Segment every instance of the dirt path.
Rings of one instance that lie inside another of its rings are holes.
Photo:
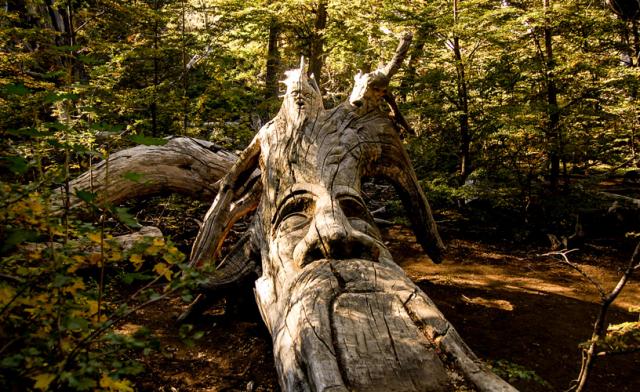
[[[599,299],[594,286],[587,282],[578,272],[551,256],[542,256],[546,250],[511,253],[497,247],[464,240],[455,240],[448,243],[449,254],[441,264],[433,264],[413,241],[411,232],[405,228],[395,227],[390,230],[389,236],[403,245],[394,247],[393,243],[388,243],[396,260],[414,281],[426,280],[435,284],[452,285],[462,287],[507,290],[543,295],[558,295],[582,301],[598,303]],[[620,279],[621,273],[615,268],[614,263],[622,268],[627,260],[599,260],[591,255],[577,251],[569,254],[570,260],[578,264],[589,275],[603,284],[605,290],[611,290]],[[629,282],[623,292],[613,305],[623,310],[640,303],[640,283],[637,279]],[[605,266],[595,266],[600,263]]]
[[[420,252],[418,246],[411,241],[412,235],[406,228],[394,227],[389,230],[389,246],[398,262],[408,274],[435,302],[479,356],[518,376],[511,381],[522,391],[564,391],[578,374],[580,357],[578,345],[589,339],[594,321],[599,309],[597,291],[578,272],[552,258],[539,256],[547,250],[506,251],[500,247],[464,240],[449,241],[449,253],[442,264],[436,265]],[[632,355],[613,357],[597,362],[590,387],[590,391],[640,391],[640,353]],[[607,289],[612,289],[620,278],[619,268],[626,265],[627,259],[582,252],[571,253],[571,259]],[[610,311],[609,323],[631,321],[635,316],[627,311],[630,306],[640,304],[640,283],[637,277],[630,282]],[[534,371],[541,379],[525,379],[533,376],[526,371]]]
[[[449,253],[443,264],[435,265],[426,258],[408,229],[396,225],[388,230],[385,237],[396,260],[435,302],[472,348],[481,358],[496,365],[522,391],[562,391],[577,374],[579,363],[578,345],[590,336],[591,326],[598,309],[596,292],[571,269],[551,259],[537,256],[544,250],[506,251],[500,247],[458,239],[449,242]],[[149,370],[135,381],[140,390],[173,392],[178,391],[278,391],[273,361],[270,338],[257,313],[250,309],[241,315],[223,315],[222,306],[213,309],[194,325],[194,330],[202,330],[206,334],[191,347],[184,344],[173,321],[185,306],[176,298],[144,310],[135,320],[147,326],[160,337],[164,352],[143,358]],[[590,391],[640,392],[640,354],[601,359],[596,365]],[[627,260],[597,257],[587,253],[574,253],[571,258],[611,288],[618,279],[616,267],[624,264]],[[633,316],[625,310],[631,305],[640,303],[640,282],[632,281],[611,312],[610,322],[629,321]]]

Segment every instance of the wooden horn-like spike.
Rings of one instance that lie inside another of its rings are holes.
[[[405,58],[408,52],[413,36],[412,32],[406,32],[403,36],[400,41],[393,57],[387,64],[383,69],[383,71],[389,79],[397,72]]]
[[[223,180],[219,191],[206,215],[201,228],[194,242],[190,258],[190,266],[199,266],[207,262],[213,262],[218,255],[223,242],[234,223],[247,214],[256,209],[261,191],[261,184],[256,170],[260,153],[259,142],[255,139],[243,152]]]
[[[393,185],[401,200],[407,216],[411,222],[412,228],[418,242],[434,263],[440,263],[446,248],[439,234],[430,206],[413,169],[410,160],[399,139],[395,133],[388,132],[383,135],[387,147],[378,161],[362,174],[368,177],[383,177]]]
[[[243,217],[256,210],[262,190],[261,181],[254,181],[252,187],[241,197],[234,201],[234,196],[233,192],[221,192],[212,205],[205,217],[203,224],[193,245],[190,261],[190,266],[201,266],[205,263],[210,263],[215,261],[219,254],[224,241],[234,224]]]
[[[413,135],[417,135],[415,131],[409,124],[406,120],[404,116],[401,112],[392,94],[388,93],[383,96],[383,98],[387,103],[390,107],[393,118],[398,125],[404,129],[409,133]]]
[[[399,168],[389,170],[389,175],[385,176],[394,186],[399,195],[417,240],[424,250],[434,263],[441,263],[446,248],[438,232],[436,223],[433,217],[431,209],[425,195],[413,173],[410,173],[405,170]]]

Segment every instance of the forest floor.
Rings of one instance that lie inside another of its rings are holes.
[[[580,359],[579,344],[590,338],[593,322],[599,310],[597,291],[575,271],[551,257],[542,256],[548,249],[487,242],[473,238],[447,238],[449,251],[443,263],[436,266],[426,257],[408,228],[395,224],[384,231],[385,240],[395,259],[407,273],[433,300],[478,356],[492,365],[521,391],[565,391],[578,373]],[[213,308],[196,322],[193,329],[204,331],[204,336],[189,347],[180,338],[175,319],[186,307],[178,297],[146,307],[135,316],[135,323],[145,324],[160,340],[164,351],[141,358],[148,370],[134,380],[140,390],[159,391],[279,391],[272,355],[271,339],[258,314],[257,309],[248,309],[240,314],[224,314],[223,304]],[[597,359],[589,391],[640,391],[640,353]],[[588,243],[584,249],[571,254],[571,258],[609,290],[619,279],[620,269],[627,263],[631,252]],[[631,282],[609,312],[608,323],[632,321],[635,316],[627,311],[629,307],[640,303],[640,282],[637,278]]]

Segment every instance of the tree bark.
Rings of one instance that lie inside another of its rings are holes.
[[[546,62],[546,74],[547,110],[548,118],[546,128],[550,169],[549,175],[551,191],[556,191],[558,187],[558,183],[560,175],[560,161],[562,153],[562,138],[559,126],[560,116],[558,108],[557,91],[554,72],[555,62],[553,53],[552,38],[552,31],[549,25],[548,14],[550,6],[550,0],[543,0],[543,10],[545,14],[545,23],[543,31]]]
[[[471,172],[471,156],[470,152],[471,136],[469,122],[469,102],[466,75],[465,74],[465,65],[463,61],[459,36],[454,31],[454,36],[452,42],[452,49],[456,67],[457,107],[459,111],[458,120],[460,136],[460,147],[459,151],[460,169],[460,180],[462,184]],[[453,0],[453,11],[454,27],[458,22],[458,0]]]
[[[77,207],[82,201],[75,195],[78,190],[97,194],[99,202],[118,204],[132,198],[146,197],[163,192],[177,192],[201,199],[209,199],[214,197],[218,190],[217,180],[223,177],[237,159],[235,155],[220,148],[211,142],[183,137],[170,139],[164,146],[138,146],[112,154],[107,161],[102,161],[70,183],[70,207]],[[55,193],[54,204],[61,208],[65,200],[64,189],[60,188]]]
[[[157,99],[158,101],[157,91],[159,84],[159,60],[158,56],[159,44],[159,25],[158,21],[159,15],[159,5],[158,0],[154,0],[154,10],[153,17],[154,17],[153,44],[153,100],[151,104],[152,130],[152,136],[156,137],[158,133],[158,110]]]
[[[313,74],[319,86],[321,85],[321,74],[323,65],[324,47],[324,29],[326,28],[327,20],[327,4],[326,0],[319,0],[316,12],[316,16],[313,33],[311,39],[310,45],[309,66],[309,75]]]
[[[319,92],[302,68],[287,73],[287,93],[278,115],[263,127],[222,182],[221,190],[208,213],[192,251],[191,264],[214,263],[219,245],[225,238],[224,229],[234,218],[234,204],[258,189],[245,184],[260,169],[260,195],[247,244],[243,251],[233,250],[227,257],[260,263],[255,289],[256,299],[263,318],[273,338],[275,360],[282,390],[289,391],[440,391],[463,388],[485,391],[514,391],[512,387],[489,371],[474,355],[425,294],[413,284],[394,262],[361,196],[361,180],[366,177],[384,176],[394,183],[415,221],[416,235],[434,256],[443,248],[429,208],[392,121],[379,108],[388,81],[402,55],[381,70],[357,77],[351,99],[361,104],[345,103],[331,110],[324,110]],[[234,262],[229,272],[243,278],[246,270]],[[227,284],[233,276],[212,278],[213,287],[217,279]]]
[[[280,25],[275,17],[270,20],[269,30],[268,47],[266,68],[265,85],[266,83],[265,99],[269,99],[276,98],[278,94],[278,67],[280,63],[280,57],[278,43],[280,32]]]

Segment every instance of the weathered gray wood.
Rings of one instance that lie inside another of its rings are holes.
[[[207,141],[183,137],[170,139],[164,146],[138,146],[114,153],[106,160],[100,162],[70,183],[70,207],[75,207],[82,202],[75,195],[77,190],[97,193],[99,202],[115,204],[137,197],[144,197],[163,192],[175,192],[206,200],[214,197],[218,190],[217,180],[221,179],[229,170],[237,159],[235,155]],[[60,208],[65,200],[63,187],[54,192],[57,196],[54,201]],[[124,176],[128,173],[140,174],[140,181],[131,181]]]
[[[136,232],[113,237],[108,240],[108,241],[116,244],[122,251],[126,252],[132,250],[135,244],[147,238],[163,238],[163,235],[160,229],[154,226],[143,226]],[[86,247],[86,245],[74,240],[69,242],[69,246],[89,255],[88,259],[97,258],[95,257],[91,257],[91,255],[100,255],[101,253],[100,247],[94,244]],[[20,245],[20,248],[30,252],[37,251],[43,251],[50,247],[57,249],[61,248],[63,245],[57,242],[45,243],[29,243],[31,242]]]
[[[260,255],[262,274],[255,284],[256,299],[263,318],[273,338],[275,360],[282,389],[288,391],[441,391],[449,390],[514,391],[512,387],[495,375],[479,361],[425,294],[415,286],[394,262],[362,200],[361,185],[363,177],[384,176],[393,182],[411,214],[418,239],[437,260],[443,248],[428,205],[392,122],[380,109],[381,94],[366,84],[361,91],[361,105],[344,104],[330,110],[323,110],[319,94],[302,68],[288,73],[287,90],[280,113],[258,133],[250,149],[225,179],[229,189],[238,186],[236,179],[260,169],[262,191],[251,229],[255,248]],[[235,194],[217,197],[206,220],[228,221]],[[200,240],[198,246],[217,248],[224,237],[219,230],[212,244]],[[196,258],[194,262],[213,262]]]
[[[250,228],[223,261],[208,283],[201,286],[203,300],[194,304],[186,316],[206,306],[207,296],[257,274],[255,297],[263,319],[273,339],[275,362],[283,391],[446,391],[450,390],[515,391],[513,387],[492,373],[473,353],[424,292],[417,288],[394,261],[362,199],[362,179],[370,177],[385,177],[396,187],[409,214],[417,238],[434,261],[438,261],[444,249],[426,198],[421,189],[393,122],[380,106],[387,92],[389,79],[402,61],[408,45],[402,43],[389,66],[357,78],[350,101],[329,110],[324,109],[320,92],[313,80],[307,77],[304,66],[287,73],[287,92],[278,115],[260,130],[249,147],[232,167],[233,156],[228,156],[225,176],[194,245],[191,257],[192,266],[215,263],[222,243],[234,222],[246,214],[254,213]],[[201,174],[211,184],[220,177],[217,170]],[[133,171],[131,163],[120,170]],[[204,184],[190,187],[204,190]]]

